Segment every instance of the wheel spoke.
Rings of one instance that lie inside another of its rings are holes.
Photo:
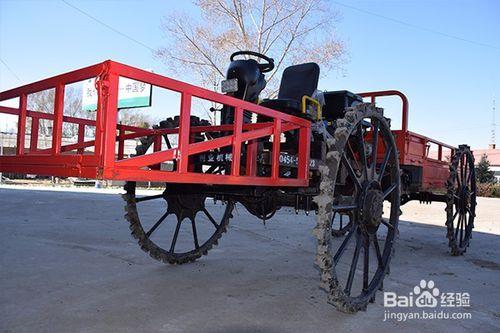
[[[150,230],[146,232],[146,236],[149,238],[150,236],[159,226],[165,219],[169,214],[168,210],[165,214],[160,217],[160,218],[153,226]]]
[[[179,220],[177,223],[173,238],[171,244],[171,246],[169,252],[174,253],[174,251],[178,236],[182,220]]]
[[[375,124],[372,135],[373,135],[372,146],[372,160],[371,173],[371,177],[373,178],[375,177],[376,167],[377,156],[378,146],[378,138],[379,126],[379,122],[377,121],[376,120]]]
[[[467,187],[468,181],[467,183],[468,175],[468,168],[467,168],[468,166],[467,159],[464,164],[465,164],[464,167],[464,178],[462,179],[465,187],[466,185]]]
[[[363,274],[363,291],[369,290],[368,289],[369,269],[369,240],[367,235],[365,238],[364,236],[364,255]]]
[[[344,239],[334,256],[334,264],[336,265],[343,254],[345,250],[348,243],[352,237],[353,235],[357,230],[357,225],[353,225]]]
[[[356,204],[338,204],[340,205],[335,205],[331,208],[335,211],[338,211],[353,210],[358,208],[358,205]]]
[[[382,256],[379,244],[378,239],[376,234],[374,234],[373,241],[376,254],[378,263],[378,266],[381,268],[385,267],[384,266],[382,258]]]
[[[331,218],[331,222],[333,225],[337,212],[336,211],[333,211],[332,220]]]
[[[162,198],[165,196],[162,194],[157,194],[159,195],[155,195],[143,197],[137,198],[135,199],[136,203],[144,201],[154,200],[155,199]]]
[[[353,180],[355,184],[355,185],[360,191],[362,188],[361,184],[352,166],[348,160],[345,154],[342,154],[341,160],[346,168],[349,174]]]
[[[462,219],[462,222],[460,230],[460,240],[459,244],[461,248],[462,247],[464,236],[464,231],[465,225],[467,221],[467,217],[465,214]]]
[[[468,174],[466,182],[468,185],[471,181],[473,172],[473,169],[471,169]]]
[[[459,214],[458,209],[453,216],[452,221],[454,221],[458,214],[458,212]]]
[[[390,229],[394,229],[394,227],[390,222],[383,218],[381,218],[381,223],[388,227]]]
[[[460,227],[462,222],[462,218],[463,218],[461,214],[460,213],[457,223],[455,231],[455,239],[457,239],[459,230],[460,230]]]
[[[215,227],[216,228],[217,228],[218,230],[219,226],[211,215],[205,207],[202,208],[204,209],[202,209],[204,213]]]
[[[383,199],[387,199],[385,198],[396,189],[398,185],[399,184],[395,183],[393,184],[389,187],[389,188],[384,191],[383,195]]]
[[[472,216],[474,216],[474,215],[471,210],[470,207],[467,207],[466,209],[468,213]]]
[[[464,176],[464,156],[466,155],[462,154],[460,158],[460,173],[462,185],[464,183],[464,181],[463,183],[465,177]]]
[[[461,187],[462,181],[461,175],[462,177],[462,156],[461,154],[458,167],[459,169],[457,173],[457,181],[458,189],[462,188]]]
[[[384,158],[380,167],[378,178],[378,181],[381,182],[387,165],[393,148],[391,145],[386,151],[384,157]]]
[[[465,228],[465,232],[471,232],[472,230],[472,225],[473,221],[471,221],[472,219],[473,218],[469,208],[466,209],[469,214],[467,221],[466,227]]]
[[[345,288],[345,291],[349,296],[350,294],[357,264],[359,257],[360,250],[361,246],[361,237],[360,233],[356,233],[356,245],[353,256],[349,273],[347,281]]]
[[[353,149],[352,148],[350,141],[347,141],[347,145],[349,149],[345,151],[351,155],[349,157],[354,161],[357,168],[357,170],[361,170],[361,168],[359,164],[357,159],[355,158]]]
[[[191,220],[193,235],[194,244],[196,249],[199,249],[198,236],[197,238],[197,234],[196,223],[194,219],[195,218],[191,219]]]
[[[363,172],[366,180],[368,177],[368,166],[365,147],[364,137],[363,133],[362,122],[360,122],[358,128],[358,142],[359,146],[358,151],[360,158],[361,161],[363,165]]]

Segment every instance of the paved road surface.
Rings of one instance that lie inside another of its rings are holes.
[[[75,190],[63,191],[23,189],[3,187],[0,191],[0,241],[2,248],[0,256],[0,332],[271,332],[386,332],[395,329],[404,329],[409,332],[500,332],[500,199],[479,199],[476,228],[469,251],[462,257],[449,257],[445,236],[443,204],[422,206],[414,202],[404,206],[399,241],[384,290],[407,295],[421,279],[432,279],[441,291],[470,293],[472,320],[384,320],[384,310],[381,293],[367,311],[352,315],[341,314],[325,302],[325,293],[318,289],[318,272],[313,266],[315,240],[311,234],[315,217],[297,216],[288,211],[280,211],[266,226],[239,207],[228,234],[224,235],[218,247],[196,263],[180,266],[168,266],[155,262],[141,251],[130,236],[123,218],[123,204],[120,196],[104,190],[97,194]]]

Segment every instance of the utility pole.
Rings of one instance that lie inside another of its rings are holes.
[[[491,127],[492,125],[491,132],[491,143],[490,145],[492,149],[495,149],[496,147],[496,127],[495,114],[496,110],[495,99],[493,99],[492,108],[492,120]]]

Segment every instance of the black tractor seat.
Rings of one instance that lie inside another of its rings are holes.
[[[281,111],[282,112],[296,115],[300,115],[301,113],[301,102],[293,99],[265,99],[259,104],[261,105],[272,109]]]
[[[307,96],[311,97],[317,88],[320,70],[319,66],[315,63],[305,63],[288,67],[284,70],[281,81],[277,99],[266,99],[261,102],[260,105],[286,113],[307,118],[311,118],[310,115],[302,113],[302,97]]]

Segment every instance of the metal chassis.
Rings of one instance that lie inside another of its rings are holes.
[[[101,63],[0,93],[0,102],[19,97],[19,108],[0,106],[0,112],[18,116],[17,150],[15,156],[0,156],[0,171],[69,177],[81,177],[98,179],[181,183],[286,187],[308,187],[309,181],[310,121],[266,108],[166,77],[108,60]],[[175,129],[147,129],[117,124],[118,77],[125,77],[181,93],[180,125]],[[256,171],[257,139],[270,136],[280,137],[283,132],[297,129],[299,133],[298,160],[298,176],[294,179],[279,177],[279,164],[280,144],[278,139],[273,141],[271,177],[257,177]],[[64,116],[64,91],[65,85],[97,77],[98,103],[96,121]],[[193,96],[232,107],[235,113],[234,124],[228,125],[190,127],[191,101]],[[190,156],[222,147],[231,147],[233,157],[230,174],[224,175],[197,173],[191,171]],[[54,113],[50,114],[27,109],[27,99],[29,94],[55,87]],[[124,140],[154,135],[154,153],[124,159]],[[39,119],[53,120],[52,148],[43,150],[37,149]],[[62,122],[77,124],[79,128],[78,143],[62,146]],[[243,110],[270,118],[273,122],[253,124],[243,124]],[[224,132],[232,134],[202,142],[191,142],[194,134],[199,132]],[[161,142],[163,134],[179,134],[178,147],[161,151]],[[158,170],[157,166],[161,161],[177,161],[177,170],[173,172]],[[85,126],[96,126],[95,140],[84,141]],[[244,175],[241,169],[242,144],[248,145]],[[29,136],[29,148],[25,148],[26,141],[26,125],[28,116],[32,119],[31,132]],[[86,147],[94,147],[94,154],[83,154]]]

